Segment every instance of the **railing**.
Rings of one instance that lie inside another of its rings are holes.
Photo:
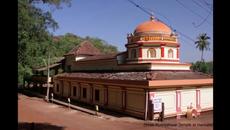
[[[157,40],[166,41],[170,41],[177,42],[177,38],[176,37],[164,36],[131,36],[129,37],[128,38],[128,43],[131,43],[139,41],[152,41]]]

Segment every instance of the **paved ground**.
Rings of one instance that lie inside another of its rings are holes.
[[[213,116],[212,112],[207,113],[202,115],[198,118],[189,120],[185,118],[179,120],[173,119],[167,119],[163,122],[149,121],[145,121],[130,117],[116,117],[108,115],[100,114],[103,116],[98,117],[85,113],[75,110],[69,109],[65,107],[58,105],[45,102],[43,99],[35,97],[29,97],[24,95],[18,94],[18,124],[19,130],[93,130],[97,129],[104,130],[121,130],[128,129],[137,130],[141,129],[152,130],[182,130],[186,129],[193,130],[213,130],[212,123]]]

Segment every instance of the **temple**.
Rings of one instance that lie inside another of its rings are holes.
[[[213,110],[213,80],[212,76],[198,72],[194,72],[190,70],[190,64],[180,62],[180,44],[178,40],[178,36],[165,24],[157,20],[152,16],[149,20],[140,24],[135,28],[134,32],[127,35],[126,51],[115,54],[104,54],[94,47],[90,41],[85,41],[71,50],[71,51],[64,55],[64,63],[65,73],[55,75],[53,80],[54,84],[54,89],[53,89],[55,96],[65,97],[69,97],[73,100],[75,100],[93,105],[97,104],[101,107],[113,110],[127,114],[144,119],[152,119],[152,99],[158,97],[164,104],[164,118],[175,116],[177,117],[186,114],[188,106],[193,108],[200,114],[202,111]]]

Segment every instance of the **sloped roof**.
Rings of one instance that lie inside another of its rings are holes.
[[[42,71],[47,70],[47,66],[43,67],[37,68],[33,68],[33,70],[38,71]],[[51,65],[49,65],[49,69],[57,67],[61,65],[61,63],[55,63]]]
[[[141,81],[146,80],[167,80],[192,79],[205,79],[212,78],[212,76],[202,73],[198,72],[186,71],[148,71],[144,72],[144,71],[142,72],[113,72],[97,73],[93,72],[93,73],[82,72],[68,73],[64,73],[56,75],[55,77],[59,77],[76,78],[80,78],[99,79],[108,79],[125,80],[137,80]]]
[[[49,68],[53,68],[58,66],[62,64],[60,63],[66,58],[64,57],[53,57],[52,60],[52,62],[49,66]],[[31,68],[36,71],[42,71],[47,70],[47,66],[39,66]]]
[[[93,44],[89,41],[82,41],[84,42],[80,43],[81,44],[75,47],[70,51],[66,54],[65,53],[65,57],[67,55],[101,55],[102,53],[101,54],[100,50],[93,46]]]
[[[115,59],[117,54],[106,54],[102,55],[98,55],[87,57],[78,61],[78,62],[85,61],[99,60],[110,59]]]

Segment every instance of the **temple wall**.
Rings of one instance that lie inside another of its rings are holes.
[[[151,98],[156,97],[160,98],[164,103],[165,107],[165,117],[167,117],[176,116],[177,114],[181,115],[186,114],[187,110],[188,107],[192,106],[192,108],[202,112],[202,111],[211,110],[213,109],[213,88],[212,86],[208,86],[198,87],[191,86],[190,88],[178,89],[175,88],[170,90],[164,89],[158,89],[150,92],[149,94],[150,96],[150,100],[152,100]],[[201,93],[199,94],[198,95],[198,90]]]
[[[75,81],[65,81],[64,79],[63,86],[63,96],[61,89],[62,80],[55,79],[54,94],[64,97],[69,97],[72,99],[87,103],[93,105],[97,104],[99,107],[103,107],[125,113],[137,117],[144,118],[145,114],[145,93],[144,89],[135,88],[131,86],[127,87],[128,86],[122,86],[106,85],[106,83],[102,84],[104,85],[91,83]],[[191,86],[185,88],[181,87],[169,88],[162,88],[150,90],[149,95],[149,100],[153,100],[151,96],[155,97],[159,97],[165,105],[165,117],[175,116],[178,114],[186,114],[188,106],[192,105],[193,108],[198,110],[200,105],[200,111],[213,110],[213,90],[212,86]],[[73,91],[76,86],[76,96],[73,95],[74,91]],[[57,83],[59,86],[59,92],[57,92]],[[83,89],[87,90],[84,95]],[[96,90],[98,96],[96,99]]]

